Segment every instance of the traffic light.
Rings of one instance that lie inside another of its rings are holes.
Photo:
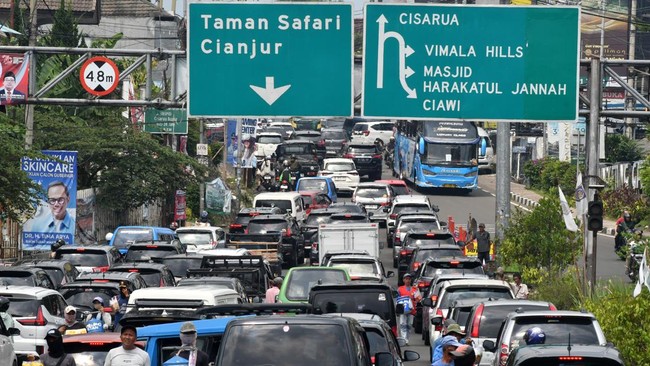
[[[598,198],[593,201],[588,202],[587,223],[587,229],[590,231],[601,231],[603,228],[603,205],[602,201]]]

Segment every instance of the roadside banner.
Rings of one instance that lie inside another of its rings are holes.
[[[77,169],[77,151],[41,151],[45,155],[53,159],[33,159],[25,157],[21,162],[21,168],[34,181],[41,187],[41,200],[35,209],[35,215],[23,224],[23,250],[42,250],[49,251],[52,244],[59,239],[63,239],[68,244],[74,244],[76,224]]]
[[[568,203],[564,194],[560,187],[558,185],[559,196],[562,212],[563,217],[565,224],[567,230],[574,232],[578,231],[577,225],[571,213]]]
[[[181,190],[177,190],[175,196],[174,221],[181,221],[187,219],[186,212],[186,195],[185,191]]]
[[[642,291],[642,286],[645,285],[650,291],[650,286],[649,282],[650,278],[650,268],[648,268],[647,259],[647,248],[646,248],[643,255],[642,260],[639,266],[639,270],[637,282],[635,288],[633,292],[633,296],[636,297],[640,295]]]
[[[210,182],[206,183],[206,208],[213,213],[230,213],[231,205],[232,193],[220,178],[217,178]]]
[[[581,172],[578,173],[576,180],[575,198],[576,202],[576,216],[582,221],[584,216],[587,212],[588,204],[585,189],[583,185],[583,181]]]
[[[0,111],[5,111],[5,105],[10,105],[21,104],[25,102],[28,93],[29,73],[29,65],[28,56],[21,54],[0,54],[0,77],[2,81],[2,86],[0,89]]]

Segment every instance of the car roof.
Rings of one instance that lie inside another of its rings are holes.
[[[374,182],[363,182],[358,184],[357,189],[364,188],[385,188],[390,186],[389,184],[376,181]]]
[[[113,265],[108,269],[112,271],[118,269],[137,269],[144,268],[157,270],[161,271],[167,268],[167,266],[161,263],[149,262],[123,262]]]
[[[205,256],[243,256],[250,255],[250,250],[243,248],[218,248],[214,249],[210,249],[200,250],[197,252]]]
[[[368,289],[386,290],[391,291],[391,288],[388,284],[382,283],[371,282],[353,281],[342,283],[317,284],[312,287],[312,291],[318,290],[325,291],[331,290],[340,291],[350,291]]]
[[[347,145],[348,147],[357,148],[362,148],[375,147],[377,146],[373,143],[352,143]]]
[[[405,181],[396,179],[390,179],[388,180],[378,180],[374,182],[377,183],[385,183],[391,185],[396,185],[408,187],[408,186]]]
[[[305,140],[289,140],[284,142],[279,146],[287,145],[306,144],[315,145],[315,143],[311,141]]]
[[[66,266],[64,265],[71,263],[67,260],[63,259],[29,259],[31,260],[19,261],[12,265],[16,267],[20,266],[43,267],[56,267],[58,268]]]
[[[346,162],[344,163],[353,162],[353,159],[345,158],[327,158],[323,160],[323,163],[341,163]]]
[[[459,273],[447,273],[445,274],[441,274],[436,276],[436,282],[439,283],[446,281],[458,279],[469,278],[478,278],[489,279],[488,275],[484,274],[470,273],[463,274]]]
[[[288,217],[286,214],[262,214],[264,215],[259,215],[255,216],[250,220],[249,224],[254,221],[271,220],[281,220],[286,221]]]
[[[16,265],[18,266],[1,267],[0,265],[0,272],[28,272],[33,274],[37,272],[44,271],[41,268],[32,266],[28,266]]]
[[[478,278],[474,279],[461,279],[447,280],[445,286],[446,288],[453,287],[471,287],[475,286],[496,287],[506,287],[511,289],[510,284],[506,281],[499,280],[493,279],[487,279]]]
[[[101,251],[108,252],[115,248],[114,246],[104,245],[83,246],[79,245],[80,246],[74,245],[64,245],[56,250],[56,252],[81,251]]]
[[[340,250],[328,251],[323,255],[328,256],[332,256],[330,257],[341,255],[369,255],[368,251],[366,250],[356,250],[353,249],[349,250]]]
[[[178,336],[180,334],[180,330],[184,322],[176,322],[174,323],[170,323],[153,325],[149,325],[145,327],[141,327],[137,329],[138,333],[138,338]],[[236,317],[223,317],[221,318],[200,320],[192,321],[199,335],[206,334],[220,334],[224,333],[226,327],[231,320]]]
[[[616,348],[608,346],[594,345],[575,345],[565,345],[536,345],[520,346],[515,349],[510,357],[512,357],[520,362],[541,357],[560,357],[562,356],[585,357],[614,360],[623,364],[623,361],[619,352]]]
[[[214,296],[227,295],[238,295],[237,291],[223,287],[217,287],[206,285],[195,285],[197,286],[174,287],[152,287],[137,289],[130,295],[134,299],[155,299],[168,298],[183,299]]]
[[[459,249],[460,251],[460,247],[455,244],[439,243],[437,244],[421,244],[419,245],[414,249],[422,251],[420,250],[440,249]]]
[[[400,222],[416,222],[421,220],[430,221],[438,221],[438,219],[436,215],[407,215],[402,217],[401,216]]]
[[[260,132],[256,134],[258,138],[259,137],[281,137],[282,139],[282,134],[275,132]]]
[[[488,299],[481,302],[484,306],[484,308],[506,306],[537,306],[544,307],[548,308],[552,303],[545,301],[539,301],[519,299],[508,299],[501,298],[497,299]]]
[[[427,265],[431,263],[437,262],[439,263],[444,262],[457,261],[465,263],[469,263],[474,262],[480,263],[479,259],[477,257],[455,256],[443,256],[445,257],[430,258],[427,260],[425,264]]]
[[[221,227],[215,226],[207,226],[209,227],[201,226],[188,226],[186,227],[179,227],[176,231],[177,233],[182,232],[204,231],[221,231],[225,230]]]
[[[412,195],[400,195],[396,197],[395,196],[394,204],[403,203],[429,203],[428,197],[423,195],[416,195],[410,194]]]
[[[293,191],[295,192],[265,192],[257,194],[254,199],[256,200],[265,199],[292,199],[296,197],[300,197],[300,193]]]
[[[81,273],[73,283],[79,281],[96,280],[96,279],[100,280],[104,279],[114,281],[127,280],[131,280],[131,278],[137,275],[137,273],[131,272],[113,272],[109,270],[105,272],[87,272]]]
[[[75,335],[67,335],[63,337],[63,344],[78,343],[93,343],[97,342],[102,343],[121,343],[120,334],[119,332],[100,332],[96,333],[90,333]],[[140,348],[144,348],[144,343],[140,341],[136,342],[136,343]]]
[[[525,311],[515,312],[509,313],[507,317],[513,319],[522,317],[541,316],[566,317],[587,317],[596,320],[595,314],[589,312],[583,311],[557,310],[531,310],[529,311]]]
[[[379,259],[375,257],[368,255],[355,255],[344,254],[340,255],[336,255],[331,257],[330,259],[330,263],[335,261],[339,262],[340,261],[345,260],[353,262],[358,262],[362,261],[371,262],[379,262]]]
[[[317,131],[307,130],[298,130],[300,131],[295,131],[295,135],[297,136],[302,135],[312,135],[316,136],[317,135],[321,135],[321,132]]]
[[[316,315],[308,314],[310,315],[290,316],[264,315],[253,317],[239,317],[231,320],[230,324],[233,326],[247,324],[284,324],[322,324],[326,323],[347,326],[351,322],[358,323],[354,319],[346,317],[339,317],[324,315]]]
[[[56,290],[39,287],[29,286],[25,286],[9,285],[7,286],[0,286],[0,296],[4,296],[10,299],[14,294],[27,295],[36,298],[48,295],[55,294],[59,294]]]

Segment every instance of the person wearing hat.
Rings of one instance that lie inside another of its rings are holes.
[[[112,299],[111,300],[111,305],[115,312],[115,323],[118,324],[122,316],[126,313],[126,309],[130,295],[130,291],[125,281],[120,281],[119,288],[120,294]]]
[[[473,348],[470,345],[464,344],[456,348],[456,350],[450,352],[451,356],[454,361],[454,366],[473,366],[476,360],[476,354]]]
[[[176,355],[187,360],[188,360],[188,366],[209,366],[209,357],[207,353],[201,350],[196,348],[197,332],[195,325],[189,321],[182,324],[180,331],[180,339],[182,344],[182,348]]]
[[[64,315],[65,323],[58,328],[59,332],[64,335],[79,334],[83,334],[87,333],[86,326],[84,322],[77,321],[76,317],[77,315],[77,310],[74,306],[68,305],[64,310]]]
[[[279,295],[281,286],[282,286],[283,280],[281,277],[276,277],[271,283],[272,287],[267,290],[266,293],[265,299],[264,303],[276,303],[278,295]]]
[[[107,353],[104,364],[103,366],[122,366],[126,365],[131,366],[150,366],[151,362],[148,353],[141,349],[136,347],[135,343],[137,339],[137,329],[132,325],[127,324],[121,327],[120,339],[123,345],[112,349]]]
[[[88,314],[85,320],[88,332],[103,332],[111,328],[112,324],[112,319],[110,314],[105,311],[104,307],[105,307],[104,301],[99,295],[93,299],[92,303],[95,310],[95,312]]]
[[[442,352],[442,357],[432,363],[432,366],[454,366],[454,361],[451,352],[455,351],[459,347],[463,344],[459,343],[456,337],[452,335],[448,335],[443,337],[441,342]]]
[[[62,334],[56,329],[50,329],[46,334],[45,339],[48,346],[48,352],[38,355],[43,366],[76,366],[75,359],[71,356],[64,353]]]
[[[453,320],[449,319],[452,323],[448,324],[443,331],[443,337],[439,337],[434,343],[433,348],[432,346],[433,352],[432,361],[436,361],[442,358],[443,355],[442,342],[445,336],[454,336],[459,343],[465,343],[463,339],[467,334],[461,330],[460,326]],[[445,320],[446,323],[449,320]]]
[[[417,287],[412,285],[412,276],[409,272],[402,276],[403,281],[403,285],[398,288],[398,302],[401,299],[410,305],[410,311],[406,311],[402,314],[400,314],[400,337],[405,339],[407,345],[409,345],[409,335],[412,328],[414,316],[416,315],[416,305],[421,299],[421,295]]]
[[[481,222],[478,226],[478,232],[472,234],[470,241],[476,240],[477,244],[477,248],[478,258],[481,263],[485,266],[486,263],[490,261],[490,254],[489,256],[490,248],[490,235],[485,229],[485,224]]]
[[[495,273],[495,279],[505,281],[505,279],[506,281],[504,268],[500,266],[501,267],[498,267]]]

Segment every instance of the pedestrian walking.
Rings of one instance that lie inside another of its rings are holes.
[[[485,224],[481,222],[478,226],[478,232],[472,234],[471,240],[476,240],[477,244],[477,252],[479,261],[485,266],[490,260],[490,235],[485,229]]]
[[[111,349],[107,354],[105,359],[104,366],[150,366],[150,358],[147,352],[135,346],[135,344],[137,337],[137,331],[135,327],[129,324],[122,326],[121,331],[120,338],[122,342],[121,346]]]
[[[272,286],[272,287],[267,290],[266,293],[265,299],[264,303],[275,303],[277,302],[277,298],[280,292],[280,287],[282,286],[283,280],[281,277],[277,277],[271,282]]]
[[[413,322],[416,311],[416,305],[421,299],[421,295],[417,287],[411,284],[412,276],[409,272],[403,275],[403,285],[398,288],[398,296],[397,303],[404,306],[404,311],[399,315],[400,321],[400,337],[405,339],[407,345],[409,345],[409,334],[413,327]]]

